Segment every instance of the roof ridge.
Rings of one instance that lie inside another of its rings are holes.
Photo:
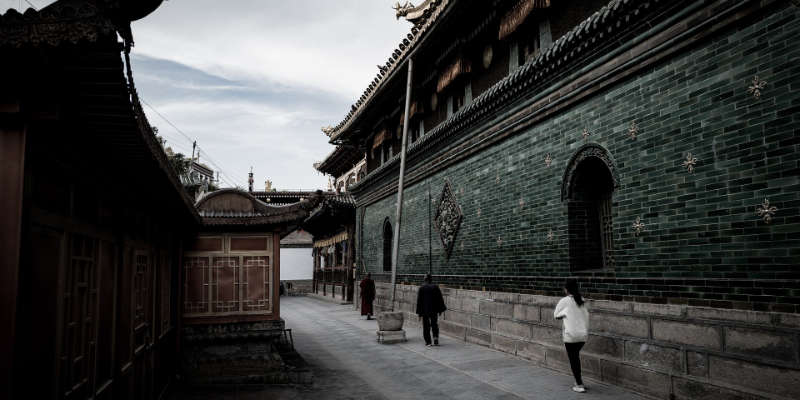
[[[584,44],[576,49],[569,45],[577,38],[582,38],[597,30],[602,34],[607,34],[624,29],[622,25],[607,26],[603,25],[615,17],[635,10],[637,15],[640,8],[653,8],[652,3],[665,3],[665,0],[651,0],[647,2],[632,0],[611,0],[607,5],[601,8],[554,42],[552,46],[493,85],[468,104],[432,129],[409,147],[408,153],[433,140],[439,139],[442,132],[450,131],[461,124],[468,123],[463,119],[470,117],[474,120],[495,107],[485,107],[487,103],[502,96],[501,103],[506,103],[517,99],[517,95],[550,75],[555,66],[566,64],[581,54],[591,46]],[[356,191],[371,177],[381,173],[396,163],[399,158],[398,154],[368,174],[368,176],[352,185],[350,190]]]
[[[355,104],[351,105],[351,109],[342,121],[334,127],[325,127],[321,130],[334,141],[352,122],[363,110],[370,101],[379,88],[381,88],[388,78],[405,59],[411,51],[420,41],[424,34],[438,19],[444,9],[449,5],[456,2],[449,0],[433,0],[415,25],[411,29],[411,30],[392,53],[383,67],[379,67],[379,72],[364,91]]]

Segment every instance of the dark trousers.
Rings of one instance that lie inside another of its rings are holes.
[[[437,314],[431,315],[422,315],[423,325],[423,336],[426,344],[431,344],[431,331],[432,329],[434,339],[438,339],[439,335],[438,320]]]
[[[583,346],[584,346],[585,342],[578,342],[576,343],[565,343],[565,345],[571,368],[573,374],[577,385],[584,385],[581,377],[581,366],[580,362],[579,353]]]

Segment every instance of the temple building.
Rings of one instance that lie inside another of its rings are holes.
[[[313,165],[315,169],[331,177],[331,191],[326,193],[326,198],[310,215],[303,223],[304,229],[313,235],[313,281],[312,292],[320,296],[345,303],[353,302],[355,290],[354,285],[357,255],[355,227],[355,203],[352,196],[348,193],[350,187],[358,183],[366,174],[366,161],[363,155],[354,149],[337,146],[323,161]]]
[[[800,398],[798,288],[800,284],[800,203],[798,134],[800,5],[796,1],[716,0],[712,1],[546,0],[458,2],[450,0],[426,0],[417,6],[397,4],[397,15],[411,22],[411,28],[340,123],[322,129],[335,149],[319,169],[338,178],[358,160],[366,158],[366,174],[345,190],[355,199],[356,279],[370,271],[378,284],[378,307],[414,311],[415,289],[429,271],[444,288],[448,309],[440,327],[450,335],[505,351],[555,369],[568,370],[557,322],[550,317],[566,277],[577,278],[590,301],[593,328],[583,358],[586,375],[659,398]],[[405,182],[395,304],[389,304],[392,240],[403,132],[407,131]],[[330,258],[330,243],[324,242],[321,253]]]
[[[129,59],[133,41],[130,23],[155,11],[162,1],[59,0],[38,11],[29,8],[23,15],[13,9],[0,16],[0,196],[0,334],[0,399],[150,399],[163,397],[178,375],[190,382],[290,382],[281,362],[283,329],[278,292],[280,273],[279,239],[299,227],[321,200],[321,193],[310,193],[290,205],[272,206],[241,190],[220,190],[195,201],[186,190],[141,108]]]

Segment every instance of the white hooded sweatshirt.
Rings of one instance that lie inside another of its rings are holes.
[[[563,320],[563,341],[566,343],[586,342],[588,338],[589,322],[589,315],[586,302],[579,306],[575,301],[571,294],[561,299],[556,306],[554,312],[554,318]]]

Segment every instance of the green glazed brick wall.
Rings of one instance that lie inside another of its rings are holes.
[[[793,312],[800,312],[800,108],[800,11],[791,5],[744,26],[728,31],[676,57],[661,63],[525,131],[406,188],[398,281],[418,282],[430,267],[440,283],[456,287],[556,295],[564,277],[570,276],[566,202],[560,201],[562,178],[569,160],[584,143],[595,143],[608,150],[614,161],[621,184],[613,193],[614,270],[578,274],[584,287],[593,298]],[[359,244],[363,264],[381,280],[388,280],[382,269],[382,225],[387,216],[394,221],[396,198],[395,194],[369,205],[357,222],[364,231]],[[449,181],[464,215],[451,256],[446,259],[437,230],[430,224],[445,181]],[[767,198],[778,210],[770,225],[757,216],[755,208]],[[759,99],[747,92],[755,75],[767,82]],[[690,151],[698,160],[693,174],[681,165]],[[638,215],[645,225],[644,232],[636,237],[632,225]],[[637,138],[631,141],[627,131],[634,120],[638,127]],[[548,168],[543,160],[549,152],[553,160]],[[581,135],[585,127],[591,134],[586,142]],[[547,234],[552,228],[554,239],[548,243]]]

